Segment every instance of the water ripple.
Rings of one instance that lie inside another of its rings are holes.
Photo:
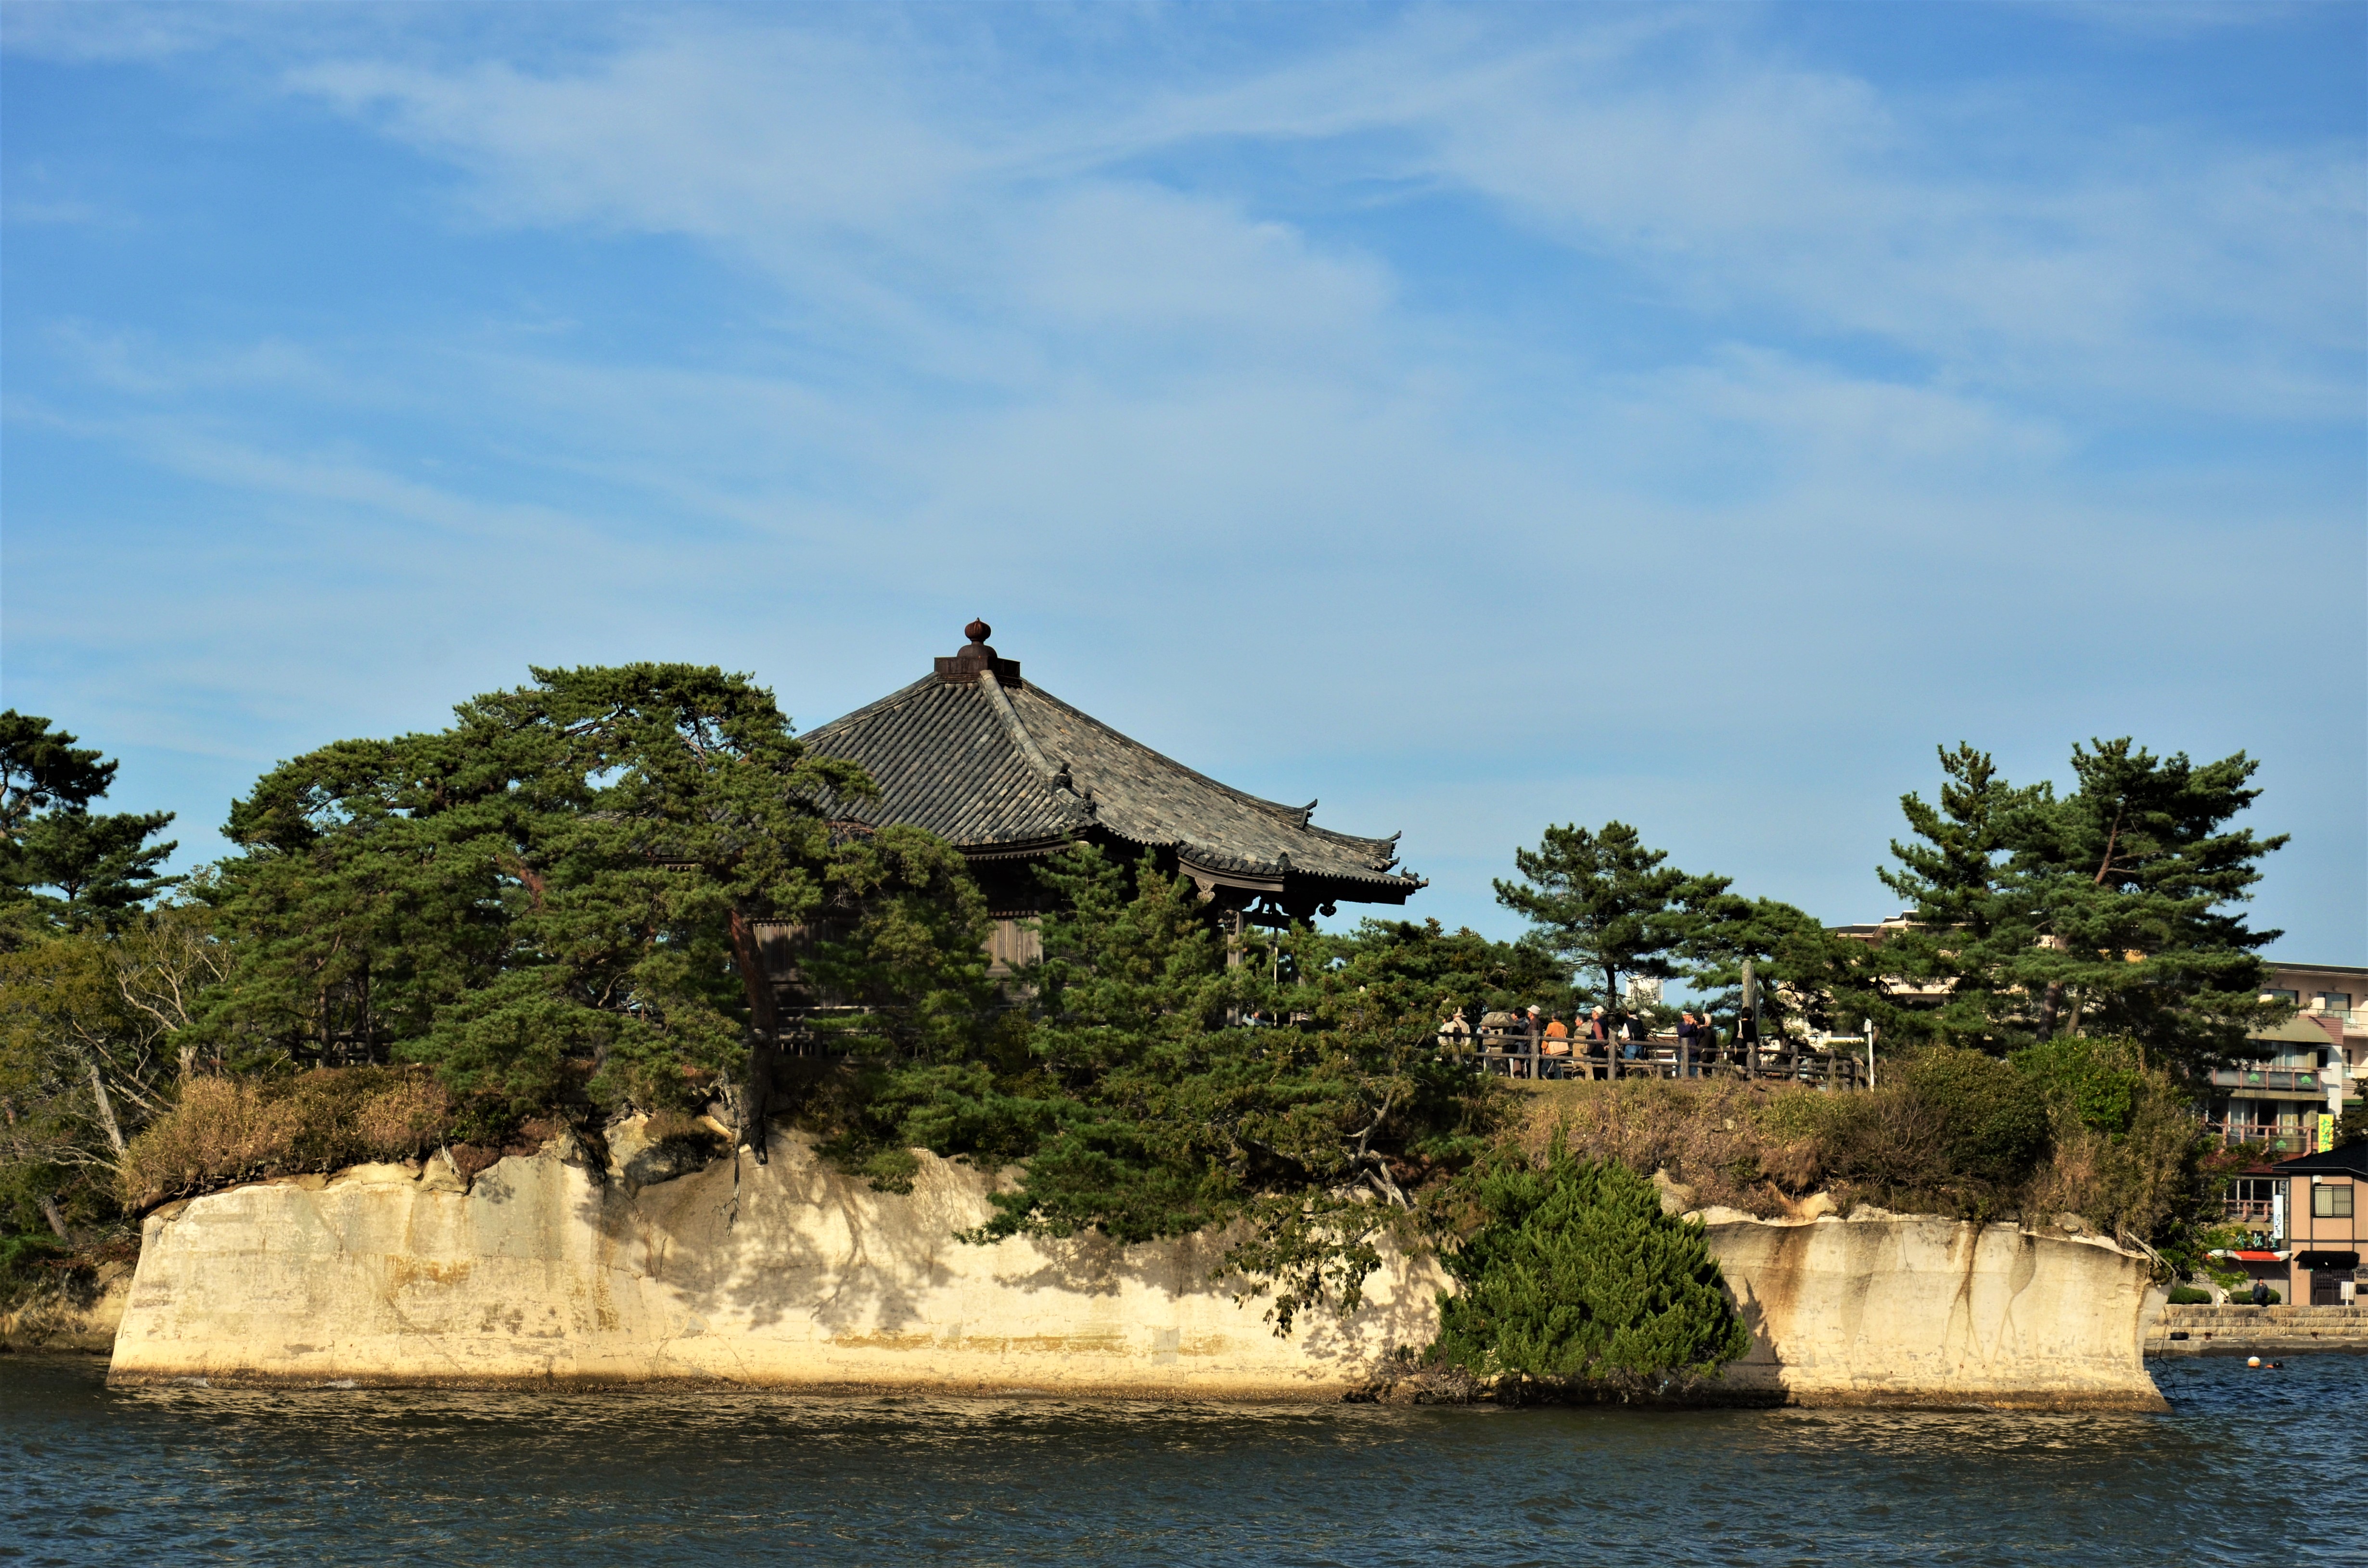
[[[2170,1415],[1795,1411],[1661,1412],[1268,1406],[920,1397],[827,1398],[744,1392],[561,1393],[176,1388],[108,1392],[94,1364],[26,1358],[0,1359],[0,1561],[40,1564],[127,1559],[324,1565],[418,1557],[462,1562],[727,1562],[1191,1563],[1222,1557],[1294,1564],[1804,1563],[2368,1562],[2368,1514],[2352,1498],[2368,1457],[2368,1358],[2296,1357],[2276,1374],[2218,1359],[2162,1365]]]

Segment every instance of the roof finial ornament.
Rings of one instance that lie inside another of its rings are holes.
[[[986,642],[994,629],[982,619],[973,619],[963,629],[969,643],[951,657],[940,657],[935,662],[939,679],[953,684],[975,684],[983,672],[991,672],[1002,685],[1017,689],[1020,685],[1019,662],[1001,658]]]

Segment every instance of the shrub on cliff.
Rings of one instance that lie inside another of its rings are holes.
[[[132,1141],[118,1169],[123,1200],[135,1208],[262,1176],[331,1171],[358,1163],[417,1158],[450,1138],[458,1108],[450,1095],[425,1071],[385,1068],[319,1069],[289,1077],[200,1078],[189,1083],[175,1108]]]
[[[1643,1387],[1662,1377],[1706,1375],[1747,1354],[1750,1345],[1700,1226],[1664,1213],[1655,1187],[1618,1164],[1581,1158],[1556,1145],[1542,1166],[1521,1159],[1500,1160],[1474,1173],[1467,1187],[1483,1221],[1445,1260],[1463,1290],[1441,1298],[1441,1326],[1429,1358],[1486,1377],[1507,1375],[1578,1388],[1623,1390]]]
[[[2106,1234],[2127,1234],[2153,1245],[2181,1274],[2197,1272],[2214,1242],[2205,1233],[2222,1178],[2207,1159],[2214,1147],[2196,1117],[2185,1084],[2146,1061],[2142,1049],[2130,1040],[2058,1039],[2017,1055],[2015,1063],[2043,1096],[2052,1122],[2050,1148],[2025,1186],[2024,1205],[2033,1214],[2078,1213]]]
[[[1747,1084],[1736,1079],[1632,1080],[1540,1084],[1524,1097],[1525,1113],[1509,1128],[1509,1142],[1540,1161],[1558,1139],[1581,1157],[1612,1161],[1643,1175],[1664,1169],[1692,1191],[1696,1203],[1734,1208],[1766,1218],[1785,1212],[1787,1197],[1811,1191],[1823,1181],[1825,1152],[1814,1103],[1789,1116],[1771,1114],[1771,1106],[1799,1098],[1830,1100],[1815,1090],[1795,1085]]]
[[[1773,1108],[1772,1119],[1781,1126],[1799,1129],[1814,1138],[1827,1181],[1883,1208],[1984,1218],[2016,1206],[2021,1188],[2048,1148],[2049,1122],[2045,1100],[2010,1064],[1971,1050],[1938,1046],[1909,1053],[1890,1064],[1888,1080],[1873,1092],[1793,1096]]]
[[[2154,1247],[2179,1267],[2209,1246],[2202,1228],[2221,1175],[2211,1164],[2184,1085],[2126,1040],[2061,1039],[2006,1062],[1946,1048],[1903,1055],[1885,1065],[1884,1087],[1873,1093],[1827,1094],[1791,1084],[1644,1080],[1537,1085],[1510,1140],[1536,1158],[1558,1137],[1582,1156],[1614,1160],[1643,1175],[1665,1168],[1702,1205],[1724,1205],[1769,1218],[1785,1213],[1795,1199],[1825,1187],[1846,1208],[1859,1200],[1893,1210],[1979,1218],[2015,1210],[2042,1218],[2074,1211],[2104,1234],[2124,1233]]]

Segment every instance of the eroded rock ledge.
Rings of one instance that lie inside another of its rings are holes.
[[[776,1131],[768,1165],[729,1156],[655,1183],[619,1178],[565,1142],[466,1178],[448,1165],[378,1166],[245,1187],[168,1206],[152,1215],[114,1353],[113,1380],[466,1385],[712,1381],[769,1386],[1332,1400],[1373,1382],[1434,1337],[1440,1274],[1430,1262],[1397,1260],[1372,1283],[1367,1308],[1348,1324],[1313,1316],[1288,1341],[1208,1279],[1217,1245],[1207,1237],[1121,1250],[1102,1241],[967,1245],[951,1237],[987,1216],[985,1175],[927,1156],[911,1195],[883,1194],[830,1170],[795,1136]],[[2146,1265],[2109,1244],[1926,1218],[1757,1220],[1713,1211],[1702,1216],[1755,1340],[1751,1358],[1725,1373],[1720,1398],[1741,1401],[2160,1409],[2138,1352]]]

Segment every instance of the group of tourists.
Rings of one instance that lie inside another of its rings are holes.
[[[1493,1011],[1484,1014],[1476,1029],[1460,1006],[1439,1028],[1440,1048],[1453,1055],[1472,1055],[1475,1051],[1504,1057],[1512,1075],[1561,1075],[1560,1065],[1577,1061],[1604,1066],[1646,1058],[1655,1037],[1643,1016],[1595,1007],[1584,1017],[1576,1015],[1567,1022],[1532,1004],[1523,1012]],[[1720,1059],[1724,1044],[1741,1046],[1756,1042],[1759,1034],[1748,1008],[1739,1015],[1734,1030],[1722,1033],[1706,1012],[1681,1009],[1675,1033],[1678,1071],[1684,1075],[1698,1075]]]

